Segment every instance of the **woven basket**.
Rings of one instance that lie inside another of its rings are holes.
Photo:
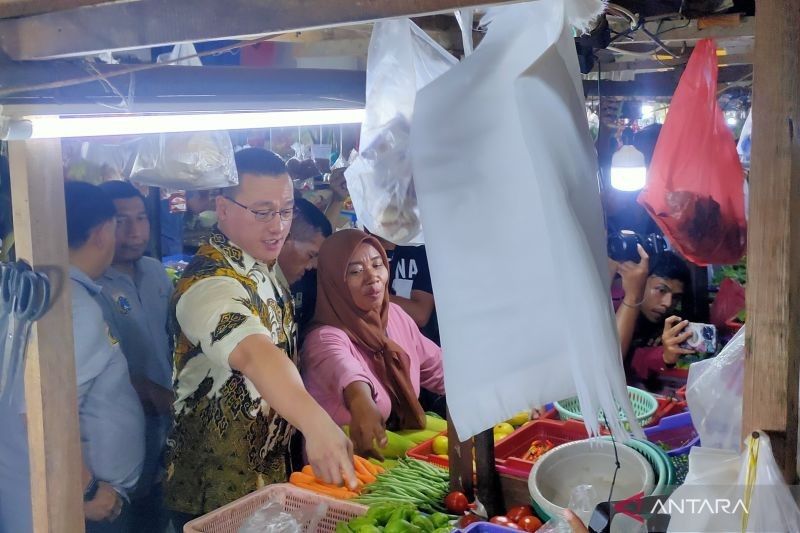
[[[645,391],[632,387],[628,387],[628,393],[634,412],[638,421],[641,426],[646,426],[651,422],[658,407],[658,403],[655,397],[651,394]],[[583,420],[580,404],[577,397],[573,397],[559,402],[554,402],[554,406],[558,412],[562,420],[576,419],[577,420]],[[624,422],[628,420],[621,408],[618,413],[619,419]],[[599,414],[599,419],[602,423],[603,417],[602,410]]]
[[[337,524],[365,514],[367,510],[365,506],[331,498],[287,484],[275,484],[256,491],[229,504],[190,522],[184,526],[184,533],[237,533],[242,524],[265,504],[270,501],[280,503],[286,511],[294,511],[325,502],[329,507],[324,518],[318,523],[316,531],[322,533],[334,533]]]

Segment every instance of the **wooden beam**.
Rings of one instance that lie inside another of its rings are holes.
[[[676,69],[672,71],[638,74],[635,81],[621,82],[604,80],[600,82],[600,93],[604,96],[621,96],[634,97],[638,96],[659,97],[671,97],[680,79],[683,69]],[[752,67],[744,65],[720,68],[719,72],[718,81],[720,85],[737,82],[753,71]],[[598,80],[584,80],[583,85],[586,96],[598,96]]]
[[[109,2],[109,0],[0,0],[0,18],[7,18],[27,16],[94,5]]]
[[[600,67],[596,66],[593,72],[597,72],[599,67],[604,73],[613,72],[629,72],[656,71],[680,67],[686,64],[689,58],[688,52],[686,57],[681,59],[660,61],[656,60],[620,61],[609,63],[603,63]],[[754,58],[753,54],[736,54],[718,57],[718,66],[748,65],[752,65]]]
[[[79,533],[84,531],[81,477],[81,455],[73,342],[71,294],[70,288],[60,139],[9,142],[16,256],[27,261],[37,270],[47,274],[53,286],[52,307],[34,326],[29,347],[25,379],[25,391],[31,478],[33,524],[35,533]]]
[[[206,41],[218,39],[238,39],[248,36],[276,34],[327,27],[361,24],[381,19],[405,16],[420,16],[447,12],[464,7],[479,7],[495,4],[512,4],[523,0],[363,0],[356,2],[348,0],[226,0],[138,0],[129,2],[114,3],[0,21],[0,45],[9,56],[18,60],[31,60],[91,55],[102,52],[141,48],[190,41]]]
[[[798,379],[800,372],[800,229],[800,55],[800,12],[796,0],[759,0],[758,5],[756,51],[756,62],[754,74],[753,137],[751,164],[749,227],[748,240],[747,329],[742,428],[745,435],[755,430],[764,430],[771,436],[776,459],[789,483],[794,482],[798,432]]]

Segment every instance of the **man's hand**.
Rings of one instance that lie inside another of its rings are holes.
[[[623,289],[625,294],[623,302],[631,307],[635,307],[641,304],[644,297],[644,293],[647,280],[649,273],[649,257],[641,245],[637,245],[637,250],[640,257],[640,262],[636,263],[629,261],[618,264],[617,270],[621,276]]]
[[[324,417],[304,432],[306,447],[306,453],[310,464],[316,476],[324,482],[339,485],[345,484],[349,489],[356,489],[357,481],[353,464],[353,447],[350,440],[330,418]]]
[[[388,444],[383,417],[371,397],[360,397],[350,404],[351,421],[350,426],[350,436],[357,454],[363,457],[374,457],[382,462],[383,456],[376,448],[385,448]]]
[[[572,533],[588,533],[588,530],[579,517],[571,510],[568,509],[564,511],[563,516],[566,521],[570,527]]]
[[[681,348],[680,345],[691,337],[692,332],[683,332],[690,322],[682,319],[680,317],[672,316],[666,319],[662,336],[663,354],[663,359],[666,364],[675,365],[679,359],[681,355],[692,354],[694,351]]]
[[[122,510],[122,499],[113,487],[107,483],[101,481],[98,484],[98,489],[94,499],[84,503],[84,513],[86,520],[98,522],[103,521],[112,522],[118,518]]]

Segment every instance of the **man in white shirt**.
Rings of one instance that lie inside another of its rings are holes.
[[[215,200],[219,224],[206,245],[201,247],[176,286],[172,327],[176,334],[175,355],[176,382],[176,429],[169,443],[170,455],[166,485],[166,505],[173,513],[173,524],[180,527],[193,518],[220,507],[266,484],[286,481],[289,443],[296,426],[305,436],[307,457],[318,477],[332,483],[354,485],[351,442],[306,391],[297,369],[297,334],[289,286],[276,261],[288,234],[294,211],[293,187],[280,157],[263,149],[246,149],[235,154],[240,185],[226,190]]]

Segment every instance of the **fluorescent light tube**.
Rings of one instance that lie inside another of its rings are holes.
[[[155,133],[255,129],[278,127],[312,126],[361,123],[364,118],[364,109],[336,109],[330,110],[277,111],[267,112],[131,115],[105,115],[86,117],[64,117],[47,115],[26,117],[32,126],[31,138],[83,137],[149,134]]]

